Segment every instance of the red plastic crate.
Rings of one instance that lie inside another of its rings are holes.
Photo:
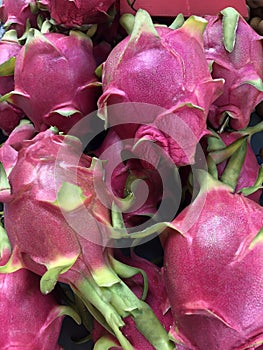
[[[210,1],[194,0],[136,0],[134,3],[134,8],[137,9],[142,8],[148,11],[152,16],[163,17],[173,17],[180,13],[187,17],[191,15],[196,15],[200,16],[207,15],[216,15],[223,9],[230,6],[235,8],[243,17],[248,17],[248,12],[245,0],[214,0]],[[135,13],[129,5],[127,0],[120,0],[120,10],[121,14],[126,13]],[[130,0],[131,4],[134,0]]]

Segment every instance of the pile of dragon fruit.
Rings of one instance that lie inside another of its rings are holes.
[[[1,37],[0,44],[0,124],[2,143],[0,150],[0,200],[2,207],[0,226],[0,350],[56,350],[65,348],[61,335],[65,320],[71,319],[76,328],[81,329],[82,336],[70,334],[72,341],[70,349],[177,350],[263,350],[263,219],[262,196],[263,172],[263,120],[254,112],[263,99],[263,39],[233,7],[227,7],[216,15],[164,18],[151,17],[144,9],[136,9],[136,14],[120,14],[119,3],[113,0],[3,0],[0,4]],[[254,136],[262,141],[257,150],[252,147]]]

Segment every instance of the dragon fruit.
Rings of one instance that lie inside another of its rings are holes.
[[[96,109],[96,105],[98,90],[96,86],[96,77],[94,72],[96,67],[96,63],[93,54],[92,43],[88,36],[79,32],[72,31],[69,36],[58,33],[48,33],[43,35],[35,29],[31,29],[26,43],[17,56],[14,76],[15,78],[15,87],[14,91],[7,95],[6,99],[22,109],[35,126],[38,131],[42,131],[46,129],[50,126],[56,126],[60,131],[67,132],[81,119]],[[88,131],[89,127],[87,124],[87,130],[82,132]]]
[[[13,75],[16,57],[20,50],[21,50],[21,46],[18,42],[15,30],[10,30],[3,36],[0,42],[0,94],[3,95],[13,90],[14,86],[14,79]],[[24,114],[22,111],[7,102],[2,102],[0,105],[0,128],[8,134],[18,125],[19,121]]]
[[[58,340],[62,324],[63,315],[72,315],[79,323],[79,317],[67,306],[60,306],[52,293],[46,296],[41,293],[39,289],[39,285],[40,277],[25,269],[10,274],[0,274],[0,318],[1,322],[0,339],[0,346],[2,350],[7,350],[11,349],[20,350],[57,350],[62,349],[58,344]]]
[[[132,33],[118,44],[111,52],[103,66],[102,79],[103,95],[98,99],[99,116],[112,126],[118,124],[115,128],[122,139],[133,138],[147,140],[157,143],[166,150],[177,165],[193,164],[196,145],[200,139],[206,132],[206,117],[211,104],[221,94],[223,80],[212,80],[205,57],[202,36],[206,23],[204,19],[192,16],[177,30],[159,26],[154,27],[151,18],[145,10],[139,10],[136,15]],[[115,104],[122,104],[119,109],[108,107]]]
[[[229,124],[233,129],[238,130],[247,127],[251,114],[258,103],[263,100],[263,85],[262,81],[263,75],[263,58],[262,37],[258,35],[246,21],[239,14],[234,8],[226,8],[217,16],[206,16],[208,24],[204,33],[204,42],[205,52],[207,59],[212,65],[212,78],[223,78],[225,82],[223,94],[216,100],[210,110],[208,120],[214,128],[218,129],[226,124],[227,117],[230,118]]]
[[[6,264],[0,268],[0,272],[9,273],[22,268],[26,268],[42,276],[40,284],[43,294],[51,292],[58,280],[69,285],[72,289],[81,299],[90,312],[109,330],[114,333],[124,350],[131,350],[131,345],[119,329],[124,326],[123,317],[132,316],[138,328],[156,348],[172,349],[167,333],[164,329],[147,304],[137,298],[120,278],[109,263],[110,257],[110,249],[105,246],[111,238],[111,231],[109,211],[104,204],[109,199],[101,197],[107,192],[103,184],[100,162],[82,154],[81,142],[74,136],[55,135],[51,129],[38,133],[33,139],[22,142],[22,147],[18,150],[17,159],[7,179],[2,184],[1,201],[5,202],[4,207],[5,224],[12,248],[12,255]],[[147,333],[146,321],[150,316],[156,330],[154,334]]]
[[[7,175],[9,175],[12,169],[16,163],[18,155],[18,151],[22,148],[23,141],[32,139],[35,135],[36,132],[33,126],[30,122],[26,120],[22,120],[18,126],[11,132],[7,140],[1,145],[0,150],[0,159],[3,166]]]
[[[163,238],[164,256],[164,272],[166,287],[174,319],[174,327],[170,334],[188,348],[198,350],[213,349],[255,349],[263,344],[263,334],[262,269],[262,256],[263,211],[260,205],[240,194],[233,194],[231,188],[214,179],[205,172],[200,170],[199,174],[201,185],[201,190],[193,203],[182,211],[172,223],[172,227]]]
[[[160,321],[164,326],[167,331],[169,331],[172,324],[172,317],[171,310],[165,310],[167,301],[167,297],[161,269],[149,261],[138,256],[132,253],[131,257],[118,256],[118,259],[129,267],[134,267],[138,269],[138,273],[130,278],[126,280],[126,282],[134,293],[139,297],[142,297],[144,293],[145,281],[142,274],[139,274],[142,270],[146,275],[148,287],[147,290],[147,295],[145,300],[151,307]],[[127,337],[129,339],[135,350],[154,350],[153,346],[140,334],[131,318],[125,320],[125,325],[123,330]],[[122,349],[116,340],[102,328],[99,324],[95,322],[92,337],[95,343],[95,349],[100,348],[99,345],[103,342],[110,344],[114,344],[115,347],[109,349],[115,349],[117,350]]]
[[[107,12],[110,8],[115,2],[115,0],[104,0],[100,1],[96,0],[75,0],[71,1],[59,0],[44,1],[43,3],[50,13],[51,18],[55,20],[56,24],[62,25],[69,28],[76,27],[80,27],[83,25],[92,24],[101,22],[105,22],[109,16],[108,16]]]
[[[168,201],[171,197],[171,189],[176,187],[176,177],[174,176],[173,167],[166,164],[160,169],[155,169],[147,166],[146,161],[142,162],[138,159],[134,158],[129,154],[125,156],[125,151],[128,146],[125,140],[121,140],[119,136],[112,127],[106,135],[103,142],[99,148],[93,152],[99,158],[106,161],[105,167],[105,180],[107,188],[111,190],[113,195],[123,199],[133,193],[133,199],[127,210],[123,210],[123,217],[126,227],[135,227],[156,213],[162,200]],[[167,205],[165,208],[166,219],[168,214]]]
[[[37,8],[35,0],[3,0],[0,9],[0,21],[3,22],[5,27],[9,29],[15,29],[19,37],[22,36],[26,29],[27,21],[31,22],[30,23],[31,27],[36,27],[37,23]]]

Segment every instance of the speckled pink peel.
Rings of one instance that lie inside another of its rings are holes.
[[[201,172],[202,184],[201,191],[193,203],[181,212],[173,222],[174,229],[170,229],[164,241],[164,272],[168,296],[174,318],[174,328],[171,334],[175,339],[182,341],[185,346],[195,350],[216,349],[245,349],[263,344],[263,335],[262,270],[262,260],[263,252],[262,237],[263,211],[260,205],[242,195],[231,193],[231,189]],[[196,210],[200,210],[200,215],[193,220]]]

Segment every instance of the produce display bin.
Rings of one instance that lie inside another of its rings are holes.
[[[248,15],[248,11],[245,0],[217,0],[206,2],[208,1],[184,0],[161,0],[163,1],[155,0],[129,0],[129,2],[126,0],[120,0],[120,10],[121,14],[126,13],[135,13],[135,10],[142,8],[148,11],[152,16],[165,17],[170,17],[175,16],[179,13],[181,13],[185,16],[196,15],[202,16],[203,15],[215,15],[219,12],[226,7],[230,6],[235,8],[242,16],[247,17]]]
[[[248,6],[249,1],[243,0],[211,0],[211,2],[191,0],[116,0],[117,15],[116,17],[119,21],[119,15],[129,13],[135,15],[138,9],[145,9],[155,20],[154,24],[157,22],[162,24],[174,19],[178,14],[182,14],[185,18],[194,15],[198,16],[215,15],[227,7],[234,7],[248,22],[251,17],[251,13]],[[95,347],[92,341],[84,341],[88,336],[88,332],[83,325],[77,325],[75,321],[70,317],[66,316],[63,321],[58,343],[62,350],[91,350]],[[146,259],[157,261],[163,253],[160,243],[152,239],[141,247],[135,247],[139,251],[133,250],[142,256]],[[258,163],[263,167],[263,131],[254,135],[251,139],[251,145],[254,152],[258,159]],[[263,121],[263,115],[256,108],[251,114],[250,127],[262,121]],[[0,144],[7,140],[7,135],[0,130]],[[0,40],[4,32],[3,25],[0,21]],[[262,191],[260,204],[263,206],[263,193]],[[0,201],[0,207],[3,211],[3,205]],[[0,7],[4,1],[0,0]],[[258,350],[263,349],[261,344]],[[188,43],[183,42],[182,47]],[[233,216],[229,219],[233,221]],[[118,43],[117,39],[114,44]],[[84,342],[80,342],[83,338]],[[39,56],[39,51],[36,52]],[[10,0],[15,2],[16,0]],[[144,348],[139,350],[145,350]],[[96,349],[101,350],[101,348]]]

